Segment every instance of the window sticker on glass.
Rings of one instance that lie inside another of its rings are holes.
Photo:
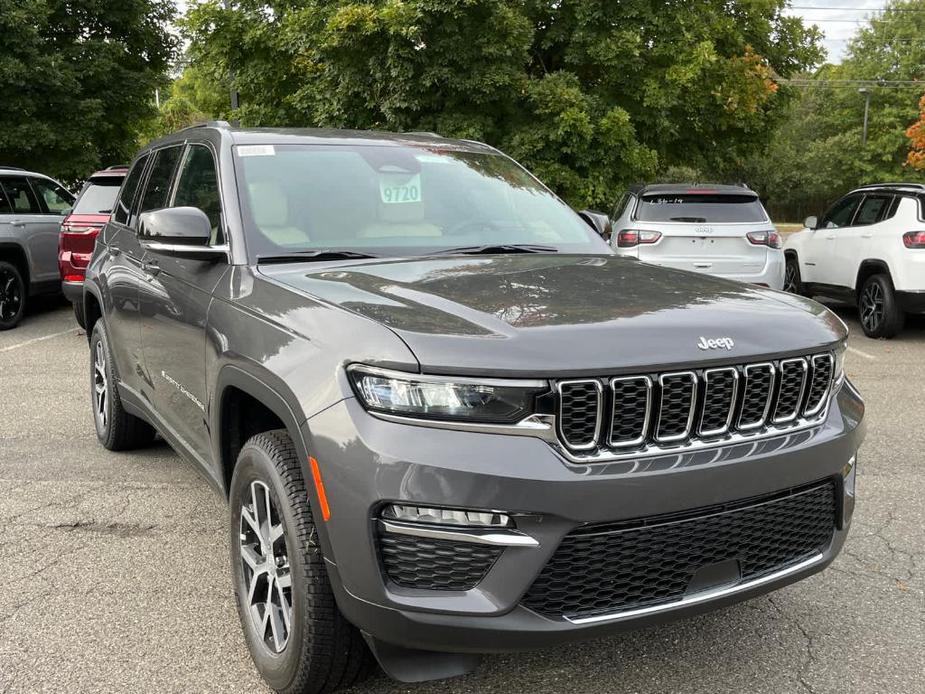
[[[255,156],[275,156],[275,149],[273,145],[241,145],[237,147],[238,156],[242,157]]]
[[[414,174],[398,173],[382,173],[379,180],[381,201],[386,204],[399,204],[418,203],[422,201],[421,190],[421,177],[419,173]]]

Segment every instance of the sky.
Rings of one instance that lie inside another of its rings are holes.
[[[840,62],[847,47],[848,40],[863,23],[886,5],[886,0],[792,0],[788,14],[798,15],[802,17],[807,25],[816,24],[825,35],[824,44],[828,52],[828,61],[834,63]]]

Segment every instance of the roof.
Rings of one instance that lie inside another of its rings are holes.
[[[921,193],[925,192],[925,183],[901,182],[894,182],[892,183],[879,183],[866,185],[855,188],[852,192],[868,191],[883,190],[893,192],[900,191]]]
[[[153,142],[149,146],[166,144],[188,138],[191,132],[204,129],[222,132],[230,138],[233,145],[258,144],[322,144],[385,145],[431,147],[436,146],[474,152],[498,152],[495,148],[480,142],[445,138],[435,133],[419,132],[408,132],[402,133],[382,131],[314,128],[243,128],[235,127],[223,121],[213,121],[192,126],[171,134]]]
[[[19,167],[7,166],[0,166],[0,174],[25,176],[35,176],[52,180],[51,177],[44,174]]]
[[[655,194],[719,194],[757,196],[755,192],[743,185],[739,185],[700,183],[661,183],[657,184],[641,184],[630,188],[631,192],[642,195]]]

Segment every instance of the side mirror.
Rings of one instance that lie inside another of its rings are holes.
[[[818,225],[818,218],[815,216],[808,216],[804,221],[804,227],[811,230],[815,230]]]
[[[612,225],[608,216],[603,213],[589,210],[578,211],[579,216],[601,236],[606,240],[609,240],[612,233]]]
[[[160,254],[189,259],[216,259],[220,257],[227,257],[227,246],[209,246],[212,234],[211,222],[203,211],[194,207],[176,207],[159,209],[142,213],[139,217],[139,239],[145,249]]]

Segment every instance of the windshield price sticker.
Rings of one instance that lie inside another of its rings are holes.
[[[241,145],[237,147],[238,156],[242,157],[257,156],[275,156],[275,149],[273,145]]]
[[[385,174],[379,180],[381,201],[385,204],[405,204],[421,202],[421,174]]]

